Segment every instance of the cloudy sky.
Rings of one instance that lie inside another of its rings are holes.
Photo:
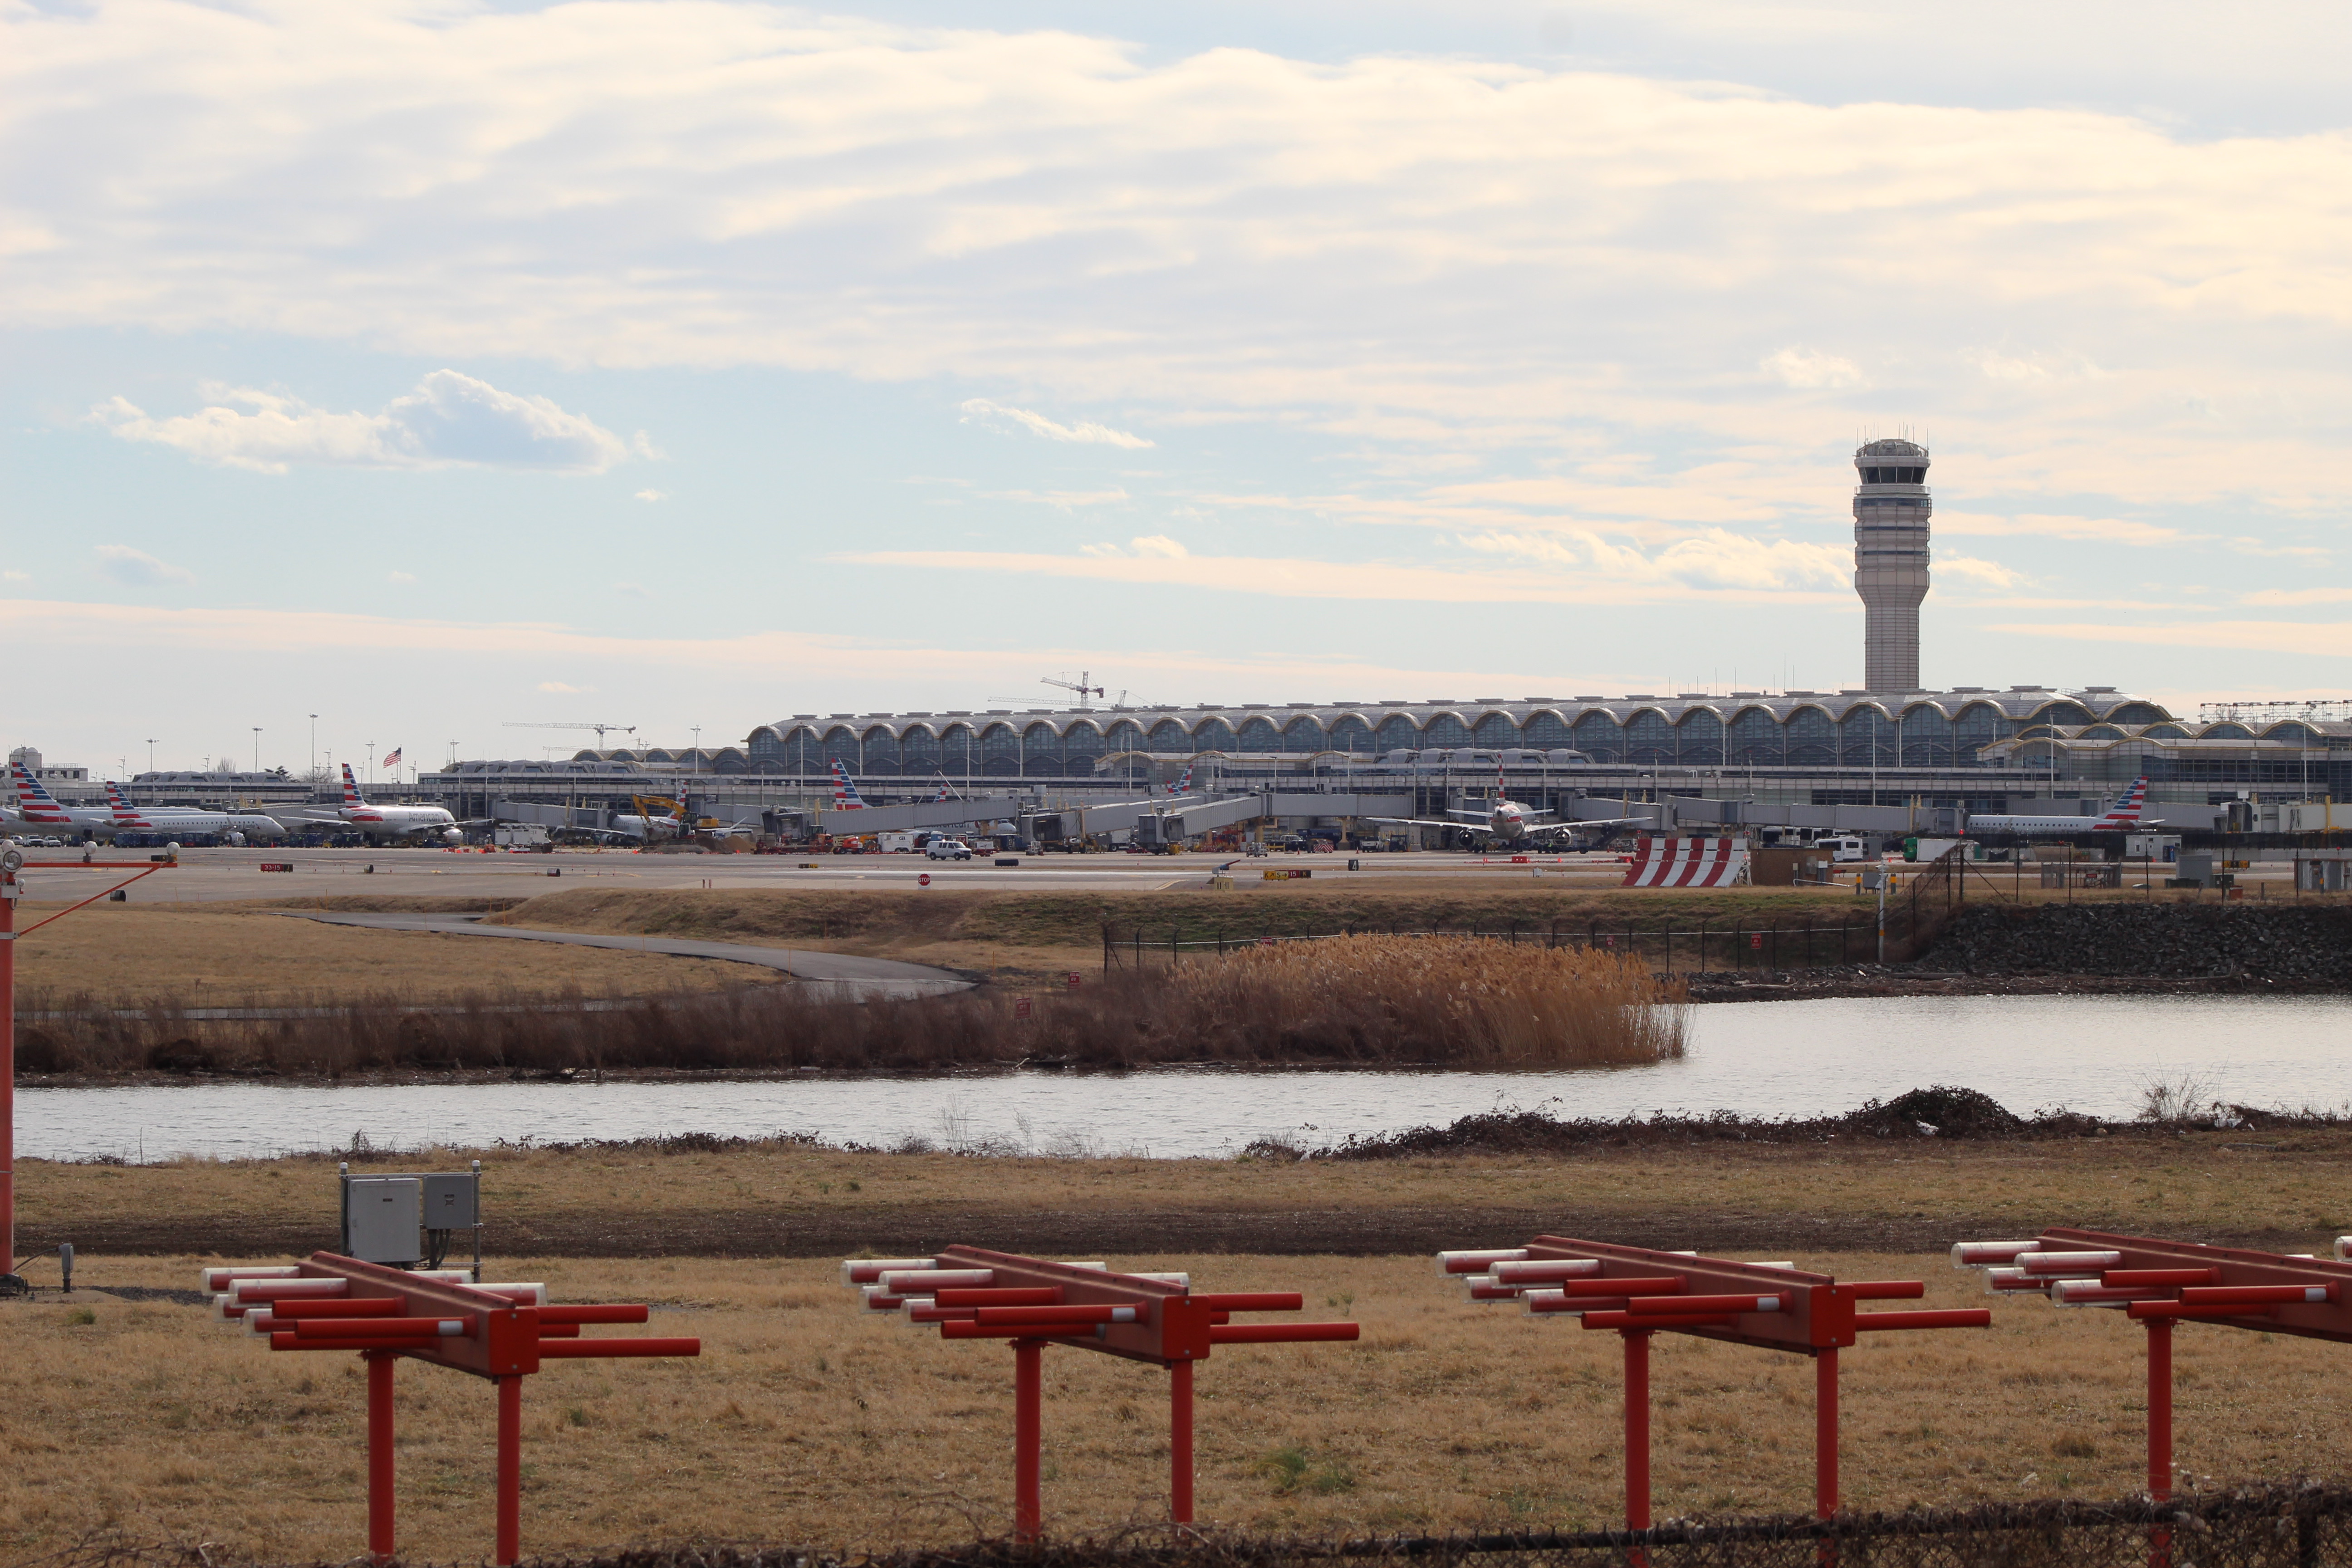
[[[254,755],[299,766],[319,752],[530,755],[591,737],[502,724],[601,720],[714,743],[790,712],[1044,705],[1079,669],[1141,701],[1354,700],[1852,686],[1861,674],[1847,498],[1857,439],[1907,432],[1933,444],[1937,559],[1922,672],[1931,684],[2108,683],[2174,700],[2352,691],[2352,587],[2338,555],[2352,468],[2352,132],[2341,80],[2352,15],[2334,5],[1738,3],[877,4],[856,11],[637,0],[576,5],[0,0],[1,653],[12,672],[9,741],[108,771]]]

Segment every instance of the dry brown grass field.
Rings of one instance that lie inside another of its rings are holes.
[[[1546,1215],[1545,1226],[1671,1247],[1729,1229],[1800,1247],[1808,1237],[1920,1235],[1935,1246],[1970,1227],[2013,1230],[2063,1223],[2320,1252],[2352,1223],[2343,1173],[2352,1132],[2318,1130],[2248,1135],[2216,1132],[2015,1141],[1604,1146],[1558,1157],[1434,1156],[1370,1162],[1011,1158],[848,1152],[782,1143],[709,1153],[625,1149],[445,1151],[361,1161],[353,1168],[432,1168],[482,1154],[493,1250],[768,1256],[968,1241],[987,1246],[987,1226],[1076,1227],[1080,1234],[1211,1235],[1300,1217],[1299,1225],[1376,1237],[1401,1216],[1478,1226],[1477,1215]],[[331,1159],[115,1166],[19,1161],[19,1223],[26,1251],[68,1240],[106,1251],[178,1251],[199,1235],[206,1246],[297,1252],[332,1244],[335,1180]],[[1505,1245],[1516,1237],[1481,1233],[1447,1245]]]
[[[530,942],[341,927],[262,910],[203,904],[110,905],[100,902],[60,921],[17,943],[17,984],[27,996],[89,994],[126,1004],[163,996],[183,1005],[263,1004],[323,996],[398,994],[421,1001],[473,994],[632,995],[776,981],[776,973],[757,966]],[[17,919],[21,927],[63,906],[26,903]]]
[[[1001,1344],[951,1342],[857,1310],[829,1261],[544,1260],[501,1262],[499,1276],[546,1280],[561,1298],[653,1301],[652,1334],[701,1336],[700,1360],[554,1364],[526,1383],[522,1520],[527,1554],[693,1538],[873,1547],[961,1542],[1008,1525],[1011,1353]],[[1419,1258],[1153,1257],[1112,1263],[1191,1269],[1206,1289],[1303,1289],[1311,1318],[1360,1321],[1360,1344],[1220,1348],[1199,1374],[1199,1509],[1202,1520],[1254,1529],[1319,1532],[1613,1523],[1621,1495],[1619,1362],[1616,1336],[1466,1303]],[[96,1529],[208,1543],[209,1560],[347,1560],[362,1543],[362,1389],[354,1355],[274,1353],[195,1308],[82,1295],[0,1305],[0,1402],[8,1458],[0,1471],[0,1549],[16,1561],[52,1552]],[[1873,1336],[1843,1358],[1845,1496],[1861,1508],[2128,1492],[2140,1484],[2144,1436],[2139,1335],[2115,1315],[2002,1303],[1990,1331]],[[1662,1334],[1654,1353],[1658,1515],[1804,1509],[1810,1500],[1811,1367],[1802,1359]],[[2192,1325],[2179,1336],[2179,1456],[2187,1479],[2340,1472],[2347,1456],[2339,1408],[2345,1348]],[[1049,1531],[1069,1535],[1153,1523],[1166,1510],[1166,1379],[1155,1370],[1071,1350],[1046,1354],[1045,1502]],[[491,1398],[486,1384],[403,1363],[398,1393],[401,1546],[420,1560],[481,1560],[490,1548]],[[1934,1258],[1800,1254],[1799,1262],[1848,1278],[1926,1278],[1931,1306],[1982,1303],[1976,1281]],[[189,1286],[198,1260],[89,1258],[89,1283]]]

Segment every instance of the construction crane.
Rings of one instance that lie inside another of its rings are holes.
[[[637,735],[637,727],[634,726],[593,721],[579,722],[502,721],[502,727],[593,731],[598,736],[598,750],[605,750],[604,742],[607,731],[618,731],[628,735],[634,744]]]
[[[1073,707],[1077,710],[1088,710],[1088,696],[1101,697],[1107,694],[1106,688],[1099,685],[1089,685],[1090,672],[1082,670],[1079,681],[1075,683],[1058,678],[1041,678],[1041,683],[1073,692],[1076,700]]]

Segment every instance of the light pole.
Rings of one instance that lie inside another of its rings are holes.
[[[253,768],[256,773],[259,773],[258,763],[258,740],[262,731],[262,726],[253,726],[252,731],[254,736]]]
[[[147,738],[146,742],[149,748],[150,754],[148,773],[152,773],[154,770],[154,755],[153,749],[156,742],[156,738]]]
[[[693,773],[698,776],[700,760],[699,733],[701,726],[689,726],[694,740]]]
[[[310,728],[310,772],[314,783],[318,768],[318,750],[316,739],[316,726],[318,716],[314,711],[309,715]]]

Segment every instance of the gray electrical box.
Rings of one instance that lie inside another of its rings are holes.
[[[425,1256],[421,1239],[424,1177],[396,1176],[345,1176],[343,1184],[343,1255],[376,1264],[412,1266]]]
[[[423,1176],[423,1225],[429,1229],[447,1230],[472,1229],[478,1225],[478,1175],[471,1173],[435,1173]]]
[[[477,1161],[469,1172],[353,1176],[346,1164],[341,1167],[342,1254],[365,1261],[400,1267],[442,1268],[458,1232],[470,1232],[474,1279],[481,1279],[480,1166]]]

